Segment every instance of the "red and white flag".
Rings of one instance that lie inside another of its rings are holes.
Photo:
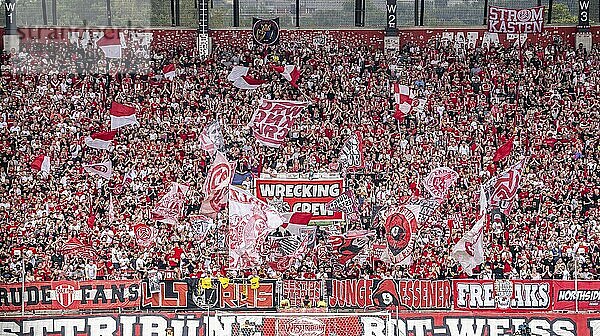
[[[113,172],[112,162],[109,160],[99,163],[86,165],[82,165],[83,169],[90,174],[99,176],[108,180],[110,180],[111,177]]]
[[[361,133],[357,131],[348,138],[345,142],[341,149],[339,160],[339,167],[342,172],[345,173],[348,171],[354,171],[358,169],[364,168],[364,156],[363,141]]]
[[[267,235],[283,224],[283,219],[275,209],[244,190],[233,186],[229,186],[229,269],[246,269],[261,265],[260,250],[260,244],[264,243]]]
[[[201,133],[199,137],[200,144],[202,149],[208,152],[211,156],[215,155],[216,151],[224,152],[225,148],[224,139],[221,130],[219,121],[215,121],[205,127]]]
[[[235,170],[235,163],[230,163],[227,159],[221,152],[217,152],[213,163],[209,169],[207,175],[203,188],[203,190],[205,197],[201,205],[201,213],[214,218],[218,212],[225,208],[227,204],[227,197],[228,187],[233,177]]]
[[[135,107],[127,106],[113,101],[110,111],[111,121],[111,130],[115,130],[122,127],[129,125],[139,125],[136,116],[136,111]]]
[[[117,131],[108,131],[106,132],[100,132],[94,133],[86,137],[84,141],[87,146],[97,149],[108,150],[112,150],[114,143],[114,139]]]
[[[388,261],[393,264],[408,265],[412,264],[412,255],[415,245],[418,226],[418,219],[420,211],[420,206],[412,205],[404,205],[402,206],[392,206],[381,210],[380,215],[384,224],[386,242],[388,248],[382,259]]]
[[[272,67],[275,71],[279,73],[286,79],[287,79],[294,88],[298,88],[297,82],[300,77],[300,72],[296,65],[286,65],[284,66],[272,66]]]
[[[49,175],[51,167],[50,162],[50,157],[49,157],[45,155],[39,155],[34,159],[30,165],[32,169],[40,171]]]
[[[358,212],[358,204],[355,196],[353,190],[349,189],[343,193],[336,198],[330,201],[325,205],[325,209],[336,212],[341,212],[345,213],[348,217],[348,222],[358,222],[360,219]]]
[[[119,37],[119,33],[113,30],[109,35],[105,35],[98,40],[97,43],[98,47],[104,52],[106,58],[122,58],[121,47],[121,42]]]
[[[288,133],[293,125],[295,120],[303,109],[308,105],[308,102],[267,100],[265,99],[261,101],[260,106],[255,112],[252,117],[249,124],[257,141],[261,144],[269,147],[278,148],[282,145],[286,138]]]
[[[358,255],[369,243],[372,237],[376,236],[375,232],[366,230],[354,230],[341,234],[328,236],[328,243],[332,246],[333,250],[337,257],[339,263],[344,265]]]
[[[150,247],[156,242],[157,232],[156,228],[147,225],[142,223],[135,225],[133,229],[136,242],[138,246],[145,247]]]
[[[96,251],[92,247],[82,243],[78,238],[74,237],[70,239],[58,249],[61,254],[68,255],[73,255],[79,257],[83,257],[89,259],[96,260],[97,256]]]
[[[501,161],[508,156],[509,156],[513,148],[514,138],[515,137],[511,137],[508,141],[498,148],[493,158],[493,162],[499,162]]]
[[[169,65],[165,65],[162,70],[163,74],[163,77],[168,80],[171,80],[176,77],[176,69],[174,64],[167,64]]]
[[[255,89],[266,82],[266,80],[256,79],[248,75],[249,68],[241,66],[234,66],[232,70],[228,76],[227,79],[232,82],[235,87],[242,89]]]
[[[125,175],[123,178],[122,183],[115,185],[115,186],[112,192],[113,194],[118,195],[122,194],[124,190],[126,190],[131,184],[137,175],[134,169],[130,169]]]
[[[525,159],[524,159],[509,169],[500,176],[496,178],[492,178],[484,188],[490,191],[490,195],[486,197],[487,201],[487,206],[496,207],[500,208],[505,215],[508,215],[512,207],[513,200],[517,194],[518,189],[520,185],[521,177]]]
[[[395,100],[395,111],[394,116],[397,120],[402,121],[405,116],[414,112],[421,112],[425,107],[427,103],[427,99],[419,98],[416,97],[416,93],[407,86],[405,85],[401,85],[397,83],[393,83],[391,92]]]
[[[183,213],[186,196],[189,186],[180,184],[175,182],[172,182],[169,190],[155,206],[151,213],[153,220],[169,224],[176,224]]]
[[[485,225],[486,216],[484,214],[475,224],[457,243],[452,249],[450,254],[456,261],[460,263],[463,269],[469,276],[473,274],[472,270],[485,261],[483,241],[483,232]]]
[[[423,181],[423,185],[428,192],[435,198],[440,199],[444,199],[446,196],[450,187],[456,182],[459,176],[457,172],[447,167],[439,167],[431,171]]]

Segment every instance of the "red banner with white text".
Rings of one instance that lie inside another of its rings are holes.
[[[50,282],[33,282],[25,284],[25,311],[40,310],[62,310],[85,309],[108,309],[131,308],[139,308],[140,302],[140,286],[139,281],[54,281]],[[22,283],[0,285],[0,312],[20,311],[22,304]]]
[[[600,281],[578,281],[577,286],[577,293],[575,290],[575,281],[570,281],[557,280],[552,282],[553,300],[553,310],[560,311],[566,310],[571,311],[579,310],[580,311],[600,311]]]

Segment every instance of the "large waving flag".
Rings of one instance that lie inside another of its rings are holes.
[[[248,75],[249,68],[241,66],[234,66],[232,70],[228,76],[227,79],[232,82],[235,87],[242,89],[255,89],[259,87],[266,82],[266,80],[256,79]]]
[[[110,111],[111,121],[111,130],[115,130],[122,127],[129,125],[139,125],[136,116],[136,111],[135,107],[127,106],[113,101]]]
[[[348,216],[349,222],[356,222],[360,220],[358,212],[358,204],[355,196],[353,190],[349,189],[337,197],[326,204],[325,207],[328,210],[336,212],[342,212]]]
[[[97,45],[104,53],[106,58],[122,58],[121,51],[121,43],[118,32],[113,32],[107,36],[106,34],[97,41]]]
[[[255,267],[261,264],[260,251],[260,245],[264,243],[268,234],[283,224],[283,219],[276,210],[260,200],[253,195],[237,187],[229,186],[229,251],[230,269],[243,269]]]
[[[176,69],[175,65],[171,63],[172,64],[165,65],[162,70],[163,74],[163,77],[168,80],[171,80],[176,77]]]
[[[515,137],[511,137],[508,141],[498,148],[493,158],[493,162],[499,162],[501,161],[508,156],[509,156],[513,148],[514,138]]]
[[[374,237],[376,232],[364,230],[356,230],[352,231],[349,231],[344,234],[338,235],[332,235],[328,237],[328,241],[337,257],[340,264],[344,265],[359,254],[363,248],[367,246],[370,241],[370,237]]]
[[[484,188],[488,190],[491,193],[486,198],[488,207],[496,207],[501,208],[505,215],[509,215],[513,201],[517,193],[520,183],[525,160],[525,158],[518,163],[503,173],[503,174],[496,178],[491,179]]]
[[[108,180],[110,180],[111,177],[113,172],[112,162],[109,160],[99,163],[92,164],[86,165],[82,165],[83,169],[87,172],[93,175],[99,176]]]
[[[107,132],[100,132],[94,133],[84,139],[85,144],[90,147],[97,149],[107,150],[111,150],[113,148],[113,144],[116,133],[116,131],[109,131]]]
[[[214,218],[218,212],[222,210],[227,204],[227,198],[228,186],[232,179],[235,169],[235,163],[230,163],[227,159],[221,152],[217,152],[213,163],[209,169],[208,174],[203,187],[203,190],[205,197],[201,205],[201,212],[206,215]]]
[[[220,123],[217,121],[215,121],[205,127],[200,135],[199,139],[200,143],[202,149],[206,151],[212,156],[214,156],[216,151],[225,152],[225,145],[223,136],[221,130]]]
[[[363,142],[361,133],[357,131],[348,138],[344,143],[341,149],[339,158],[340,168],[341,172],[353,171],[359,169],[364,168],[364,155]]]
[[[249,124],[257,141],[261,144],[269,147],[278,148],[282,145],[286,138],[288,133],[302,110],[308,105],[308,102],[273,100],[262,99],[259,107],[255,112],[250,120]]]
[[[406,115],[410,114],[414,112],[421,112],[425,107],[427,103],[427,99],[417,98],[415,92],[405,85],[401,85],[397,83],[393,83],[391,90],[391,92],[395,100],[395,105],[394,103],[395,111],[394,118],[400,121],[402,121]]]
[[[483,231],[484,229],[486,216],[484,214],[469,231],[465,234],[451,250],[451,256],[460,263],[463,269],[469,276],[473,274],[472,270],[485,261],[483,241]]]
[[[96,260],[97,256],[96,251],[92,247],[82,243],[77,237],[72,237],[57,250],[61,253],[65,255],[71,255],[79,257],[83,257],[89,259]]]
[[[49,174],[51,168],[50,161],[50,157],[45,155],[39,155],[32,161],[30,165],[32,169],[40,171],[44,173]]]
[[[382,209],[380,215],[384,224],[385,234],[385,238],[387,242],[387,250],[382,260],[387,260],[393,264],[408,265],[412,264],[412,255],[415,245],[418,227],[418,220],[421,209],[419,205],[406,205],[402,206],[394,206]]]
[[[156,205],[152,212],[152,219],[169,224],[177,224],[180,216],[182,216],[187,192],[189,190],[189,186],[173,182],[170,187],[170,189]]]
[[[283,66],[273,66],[272,68],[277,72],[281,74],[285,79],[289,81],[291,85],[295,88],[298,88],[297,82],[300,77],[300,72],[296,65],[287,65]]]
[[[450,187],[455,183],[459,176],[457,172],[447,167],[439,167],[431,171],[423,181],[423,185],[428,192],[435,198],[440,199],[444,199],[446,196]]]

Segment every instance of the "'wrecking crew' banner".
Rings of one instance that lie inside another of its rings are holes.
[[[283,198],[284,202],[288,204],[291,212],[309,212],[313,214],[312,221],[319,221],[343,220],[343,213],[331,211],[326,209],[326,204],[339,196],[343,193],[343,179],[327,179],[311,180],[289,179],[256,179],[256,195],[259,199],[268,203],[274,198],[278,199]]]
[[[504,8],[493,6],[489,6],[488,19],[488,31],[494,33],[511,33],[516,34],[541,33],[543,29],[543,14],[544,8],[543,6],[530,8],[518,9]]]

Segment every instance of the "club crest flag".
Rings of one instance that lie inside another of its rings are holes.
[[[308,102],[267,100],[263,99],[260,104],[259,108],[254,113],[249,124],[257,141],[261,144],[268,147],[279,148],[283,143],[295,120],[303,109],[308,105]]]
[[[447,167],[439,167],[431,171],[424,180],[423,184],[425,188],[434,198],[443,199],[445,198],[447,194],[450,187],[455,183],[458,178],[458,173],[455,171]]]
[[[325,209],[336,212],[343,212],[349,217],[350,221],[358,222],[358,206],[353,190],[347,190],[339,196],[325,205]]]
[[[505,215],[508,215],[512,206],[512,203],[517,193],[520,184],[522,172],[525,160],[523,159],[500,176],[489,181],[486,189],[492,191],[487,199],[487,207],[497,207],[501,209]]]
[[[279,43],[279,18],[267,19],[253,18],[253,27],[252,32],[254,41],[261,45],[273,45]]]
[[[186,199],[186,194],[190,187],[174,182],[170,185],[170,189],[156,205],[152,212],[152,219],[169,224],[177,224],[179,217],[183,214],[183,210]]]
[[[273,231],[284,223],[282,218],[277,211],[251,194],[239,188],[233,186],[229,186],[229,269],[245,269],[261,265],[260,250],[260,245],[264,243],[268,234]]]
[[[485,261],[483,242],[483,228],[484,230],[486,216],[484,214],[476,223],[470,231],[465,234],[451,250],[451,255],[456,261],[460,263],[464,270],[469,276],[473,274],[472,269]]]
[[[157,231],[156,229],[145,224],[138,224],[134,226],[134,234],[136,241],[137,245],[143,247],[149,247],[154,244],[157,236]]]
[[[360,132],[356,132],[347,139],[342,147],[339,159],[340,165],[340,169],[344,172],[349,171],[353,171],[359,169],[364,168],[364,158],[363,143],[362,136]]]
[[[412,254],[414,249],[418,227],[418,218],[420,211],[420,206],[412,205],[406,205],[402,206],[393,206],[381,210],[380,215],[383,221],[385,232],[385,237],[388,248],[385,254],[385,259],[394,264],[407,265],[412,264]]]
[[[85,171],[93,175],[99,176],[108,180],[110,180],[111,177],[113,172],[112,162],[110,160],[103,162],[94,164],[84,165],[82,166]]]
[[[228,186],[232,180],[235,169],[235,164],[229,162],[221,152],[217,152],[213,163],[209,169],[203,188],[205,197],[201,205],[201,212],[206,215],[213,217],[227,205],[227,196]]]

